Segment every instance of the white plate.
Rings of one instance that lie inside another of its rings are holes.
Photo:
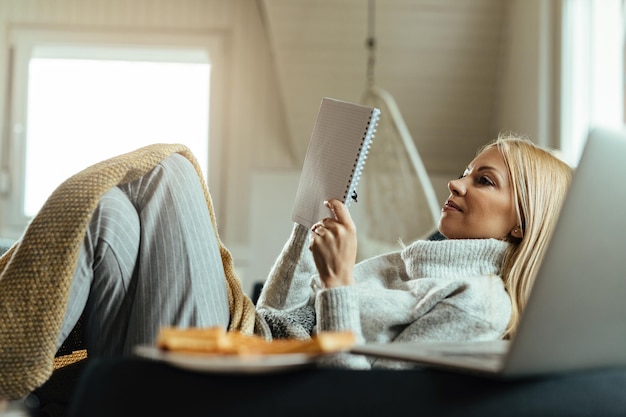
[[[154,346],[140,345],[134,348],[135,354],[141,357],[161,361],[182,368],[197,371],[219,373],[266,373],[290,370],[313,365],[318,357],[306,354],[280,354],[247,356],[225,355],[214,355],[164,351]]]

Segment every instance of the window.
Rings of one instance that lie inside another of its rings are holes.
[[[213,87],[220,70],[219,49],[213,39],[191,39],[184,37],[143,37],[100,34],[18,31],[13,38],[14,55],[10,153],[12,162],[8,204],[8,221],[4,226],[3,235],[18,235],[57,185],[72,174],[98,161],[156,142],[184,143],[195,153],[205,173],[218,172],[209,160],[209,139],[216,131],[210,119],[214,116],[210,103],[217,97]]]
[[[624,13],[622,0],[563,0],[562,62],[561,131],[563,157],[569,164],[576,165],[581,154],[588,131],[592,126],[600,126],[612,128],[621,128],[624,124]]]

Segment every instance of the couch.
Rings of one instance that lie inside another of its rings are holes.
[[[378,370],[364,371],[314,368],[267,374],[218,374],[190,371],[147,359],[137,358],[115,358],[111,359],[92,359],[86,368],[69,411],[69,417],[192,416],[232,416],[270,415],[274,417],[290,416],[400,416],[404,415],[484,417],[495,416],[521,417],[532,416],[626,416],[626,369],[600,370],[507,381],[424,369],[408,370]]]

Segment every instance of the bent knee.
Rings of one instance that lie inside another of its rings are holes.
[[[166,158],[162,161],[160,163],[166,173],[171,173],[175,175],[178,179],[184,178],[188,178],[193,180],[197,180],[198,174],[194,166],[190,160],[184,156],[178,153],[174,153]]]
[[[98,240],[102,240],[112,246],[116,246],[116,242],[121,241],[127,244],[139,240],[140,228],[140,220],[136,209],[127,196],[119,187],[113,187],[102,196],[95,211],[89,228],[91,233],[96,235]]]

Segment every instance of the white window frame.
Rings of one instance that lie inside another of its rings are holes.
[[[227,38],[223,32],[200,33],[134,32],[101,31],[70,29],[51,30],[13,27],[10,34],[11,59],[9,63],[10,67],[11,96],[5,105],[9,107],[9,119],[8,138],[2,138],[9,143],[2,148],[8,151],[2,155],[2,171],[0,177],[0,190],[6,197],[4,201],[4,218],[1,225],[0,236],[18,238],[31,219],[23,215],[23,202],[25,174],[26,132],[27,103],[28,65],[36,50],[41,50],[42,46],[48,48],[72,48],[76,51],[96,45],[101,50],[109,45],[112,49],[129,48],[145,51],[149,55],[140,58],[152,60],[159,60],[158,50],[167,49],[175,49],[182,52],[187,51],[185,62],[192,62],[195,54],[204,53],[204,63],[207,59],[211,66],[209,108],[209,147],[207,179],[214,199],[219,198],[222,167],[222,154],[225,111],[225,100],[227,65],[226,46]],[[129,56],[118,59],[133,59]]]

